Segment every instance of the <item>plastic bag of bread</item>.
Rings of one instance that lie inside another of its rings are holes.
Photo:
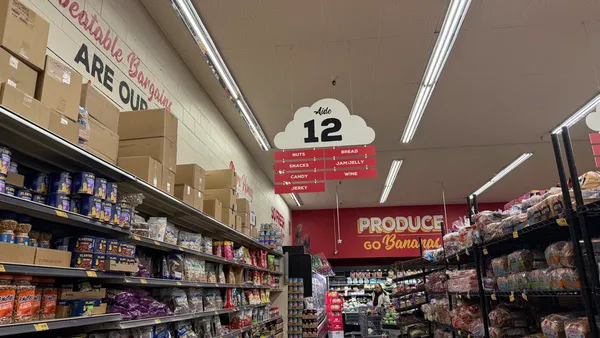
[[[473,228],[470,226],[465,226],[459,229],[459,234],[460,248],[463,249],[467,248],[472,246],[473,243],[471,233],[472,235]]]
[[[509,215],[505,215],[503,212],[497,211],[489,211],[485,210],[487,211],[482,211],[478,213],[475,215],[475,219],[477,227],[492,223],[499,222],[508,216]]]
[[[506,277],[499,277],[496,279],[496,283],[499,291],[509,291],[509,287],[508,278]]]
[[[504,328],[527,327],[527,318],[524,312],[519,310],[512,309],[508,307],[500,305],[495,309],[489,312],[488,316],[490,325],[495,327]]]
[[[508,275],[507,279],[508,283],[508,290],[510,291],[514,291],[528,289],[529,285],[527,277],[528,273],[526,272],[517,272],[519,273],[515,273]]]
[[[537,269],[529,272],[527,277],[529,284],[529,288],[535,290],[550,290],[550,278],[549,273],[550,269]]]
[[[501,338],[505,337],[504,331],[502,328],[496,327],[489,327],[488,329],[490,338]],[[483,337],[484,335],[480,336]]]
[[[544,317],[541,323],[541,327],[543,334],[547,337],[566,338],[565,329],[565,322],[571,319],[569,316],[562,314],[551,314],[545,317]]]
[[[562,193],[559,194],[551,195],[544,200],[548,205],[550,210],[550,218],[555,217],[557,217],[563,213],[564,209],[563,202]]]
[[[527,335],[522,338],[547,338],[542,334],[544,333],[532,333],[534,334]]]
[[[550,283],[551,289],[555,290],[568,289],[576,289],[580,288],[580,283],[577,271],[571,268],[559,268],[551,270],[549,273],[550,277]]]
[[[492,270],[494,275],[498,277],[506,276],[508,273],[508,256],[501,256],[496,258],[492,259],[491,264]]]
[[[560,265],[564,267],[576,268],[575,267],[575,259],[574,250],[572,242],[566,242],[566,243],[562,248],[560,252]]]
[[[544,202],[539,202],[534,205],[530,207],[527,211],[528,225],[532,225],[541,221],[542,221],[541,211],[543,203]]]
[[[543,200],[542,196],[538,195],[534,195],[527,199],[522,200],[521,203],[521,207],[523,211],[528,211],[530,208]]]
[[[509,271],[513,273],[525,271],[529,271],[535,268],[541,268],[545,267],[545,261],[544,256],[541,252],[525,249],[521,250],[518,250],[508,255],[508,263]]]
[[[559,241],[561,242],[556,242],[549,245],[546,249],[544,253],[545,257],[547,263],[550,268],[556,268],[561,267],[561,252],[564,247],[569,242],[563,241]]]
[[[588,322],[587,317],[582,317],[574,319],[565,321],[564,326],[566,338],[584,338],[591,337],[589,330],[589,326]]]
[[[600,172],[596,171],[590,171],[583,174],[579,177],[579,181],[581,189],[582,190],[596,190],[600,189]]]

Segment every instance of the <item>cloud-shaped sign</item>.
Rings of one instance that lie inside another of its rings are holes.
[[[343,103],[338,100],[330,98],[326,98],[318,101],[309,107],[302,107],[295,112],[293,120],[287,124],[285,131],[278,133],[275,137],[274,142],[276,147],[280,149],[293,149],[316,148],[361,145],[371,144],[375,138],[375,133],[373,129],[368,127],[364,119],[356,115],[351,115],[348,109]]]
[[[590,112],[586,117],[586,123],[589,128],[595,131],[600,132],[600,103],[596,106],[595,111]]]

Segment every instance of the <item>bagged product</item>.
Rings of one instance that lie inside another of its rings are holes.
[[[149,229],[149,233],[150,233],[149,237],[154,240],[161,241],[165,241],[165,234],[167,226],[167,217],[150,217],[147,222]]]
[[[182,280],[184,277],[184,257],[183,253],[171,253],[167,259],[168,269],[168,274],[171,279],[178,280]]]
[[[203,296],[202,289],[192,288],[190,288],[186,290],[190,312],[195,313],[204,311],[203,306]]]
[[[508,271],[508,256],[503,256],[496,258],[492,259],[491,264],[494,275],[494,276],[501,277],[507,275]]]
[[[192,250],[202,252],[202,235],[197,233],[192,233],[181,230],[178,235],[178,245],[185,248]]]
[[[163,302],[168,305],[171,310],[174,314],[179,314],[190,313],[190,307],[188,302],[188,298],[186,294],[182,289],[174,288],[169,288],[160,290],[160,295]]]
[[[184,274],[185,280],[189,281],[200,282],[206,282],[205,261],[196,256],[190,255],[186,255],[184,261]]]
[[[169,244],[176,245],[177,243],[179,231],[174,225],[168,222],[167,222],[165,230],[164,237],[163,241]]]
[[[565,241],[563,241],[553,243],[547,247],[544,253],[545,257],[547,263],[550,268],[557,268],[562,266],[561,262],[561,258],[562,254],[561,254],[563,247],[569,243]]]
[[[526,314],[523,311],[507,307],[502,305],[491,311],[488,316],[490,325],[495,327],[502,328],[511,328],[526,327],[528,326]]]
[[[575,259],[574,250],[572,242],[567,242],[563,247],[561,250],[560,255],[560,264],[564,267],[575,268]]]
[[[568,289],[576,289],[580,288],[580,283],[578,274],[576,270],[571,268],[558,268],[552,270],[549,272],[551,289],[555,290]]]
[[[497,286],[499,291],[509,291],[509,285],[508,278],[506,277],[498,277],[496,280]]]
[[[564,325],[566,338],[586,338],[591,337],[589,327],[588,321],[586,317],[581,317],[579,318],[565,321]]]
[[[552,314],[543,318],[541,324],[541,328],[544,335],[549,338],[566,338],[565,331],[565,322],[571,318],[569,316],[561,314]]]
[[[529,288],[535,290],[550,290],[550,277],[549,273],[550,269],[537,269],[529,272],[527,278],[529,282]]]
[[[518,250],[508,255],[508,265],[509,271],[513,273],[525,271],[529,271],[535,268],[542,268],[546,266],[544,256],[541,252],[524,249],[525,250]]]

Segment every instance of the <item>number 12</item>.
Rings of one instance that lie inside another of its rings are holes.
[[[321,126],[326,128],[321,133],[321,138],[322,142],[341,141],[342,139],[342,135],[332,135],[330,134],[338,132],[342,129],[342,124],[340,120],[336,118],[327,118],[322,121]],[[314,119],[304,123],[304,127],[306,128],[308,133],[308,137],[304,138],[305,143],[314,143],[319,142],[319,138],[315,134],[315,121]]]

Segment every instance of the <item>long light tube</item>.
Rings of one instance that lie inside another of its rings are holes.
[[[190,0],[172,0],[188,25],[192,36],[197,37],[205,48],[206,52],[218,75],[223,81],[232,98],[234,99],[243,116],[246,123],[251,130],[255,138],[263,150],[268,151],[271,147],[269,142],[262,130],[255,117],[249,108],[242,95],[241,92],[230,73],[200,17]]]
[[[439,35],[430,58],[420,86],[414,102],[406,125],[401,140],[402,143],[409,143],[413,138],[437,82],[454,44],[463,22],[471,2],[471,0],[452,0],[449,6]]]
[[[403,160],[394,160],[392,163],[385,182],[384,185],[380,199],[380,203],[385,203],[396,179],[398,173],[403,162]]]
[[[471,199],[475,195],[479,196],[483,192],[493,185],[525,161],[533,155],[533,153],[524,153],[521,155],[507,166],[498,173],[489,181],[485,183],[485,184],[470,195]]]
[[[291,197],[299,208],[300,207],[303,205],[298,196],[294,193],[293,193],[289,195],[291,196]]]
[[[589,101],[582,107],[563,122],[555,128],[552,132],[552,134],[561,134],[563,126],[569,128],[575,124],[593,110],[600,102],[600,94],[599,94],[593,98]]]

